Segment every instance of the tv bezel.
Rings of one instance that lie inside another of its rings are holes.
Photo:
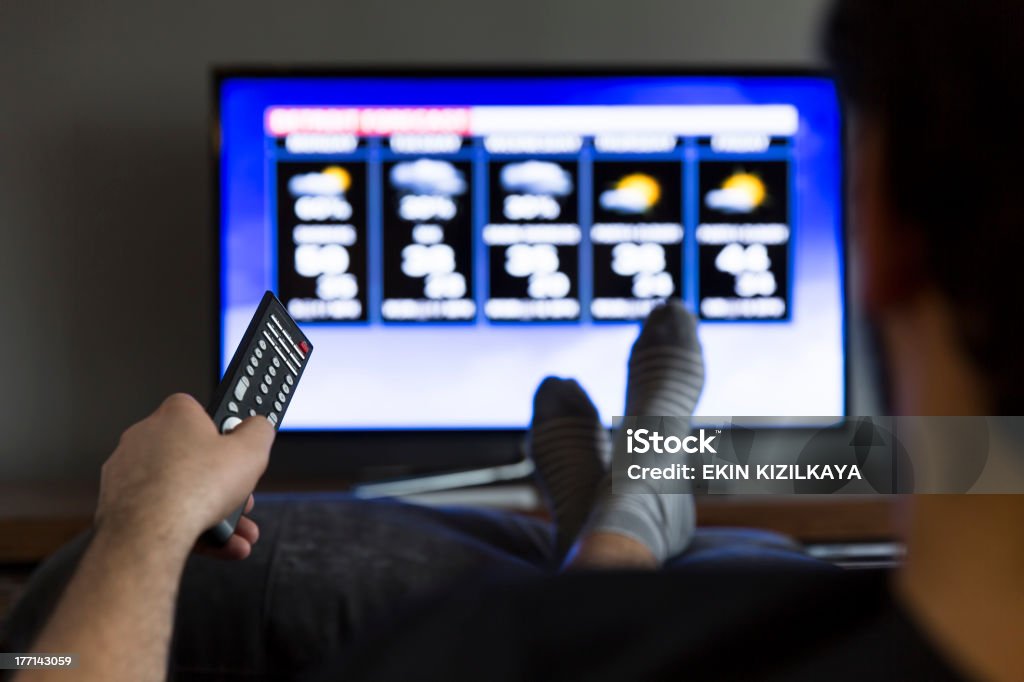
[[[440,429],[284,430],[278,434],[265,480],[273,482],[330,488],[377,480],[513,464],[523,458],[526,429]],[[820,79],[835,82],[827,70],[807,67],[698,67],[665,65],[613,65],[513,66],[502,64],[488,64],[469,67],[444,64],[408,66],[362,65],[350,68],[330,66],[218,65],[211,67],[210,87],[209,154],[211,194],[211,275],[214,296],[213,373],[211,391],[220,380],[223,329],[221,280],[220,109],[221,86],[225,80],[239,78],[282,78],[327,79],[353,77],[509,78],[524,77],[636,77],[649,76]],[[840,261],[843,314],[843,416],[849,412],[852,394],[850,366],[850,304],[847,260],[850,246],[847,227],[846,150],[846,119],[837,90],[837,108],[839,119],[839,226],[842,257]]]

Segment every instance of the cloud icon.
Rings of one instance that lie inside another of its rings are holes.
[[[733,189],[718,189],[708,192],[705,201],[708,207],[726,213],[748,213],[752,211],[756,208],[754,201],[749,194],[741,190]]]
[[[705,204],[710,208],[725,213],[739,214],[751,212],[762,205],[767,197],[767,193],[764,183],[757,175],[743,172],[738,172],[733,174],[723,182],[720,188],[709,191],[705,197]]]
[[[645,212],[648,208],[645,197],[641,194],[633,190],[627,189],[613,189],[603,192],[600,196],[600,204],[603,209],[614,212],[632,214],[639,214]]]
[[[468,188],[462,172],[449,162],[429,159],[420,159],[415,161],[398,163],[390,171],[390,181],[396,188],[416,194],[452,196],[464,194]]]
[[[340,166],[330,166],[321,171],[297,175],[292,177],[288,182],[288,190],[292,196],[341,196],[351,187],[351,177],[347,170]]]
[[[659,183],[649,175],[641,173],[634,173],[621,178],[613,188],[602,193],[599,200],[601,207],[605,210],[618,213],[635,215],[646,213],[661,199],[661,189]]]
[[[556,163],[539,161],[528,161],[506,165],[501,172],[501,184],[506,191],[530,194],[564,196],[570,194],[573,190],[573,184],[571,174]]]

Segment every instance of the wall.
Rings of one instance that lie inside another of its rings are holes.
[[[180,390],[207,397],[211,372],[210,222],[207,153],[208,68],[213,64],[262,63],[385,64],[586,63],[697,65],[814,65],[822,0],[632,0],[628,2],[532,0],[510,3],[457,0],[352,2],[240,0],[146,3],[123,0],[94,0],[88,3],[6,0],[0,3],[0,350],[3,396],[0,400],[0,480],[93,477],[124,427],[152,410],[167,393]]]

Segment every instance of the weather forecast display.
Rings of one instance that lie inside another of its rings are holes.
[[[781,120],[769,126],[760,125],[758,109],[746,108],[745,133],[732,132],[735,121],[715,134],[716,120],[693,120],[697,111],[677,108],[677,121],[662,121],[663,106],[635,110],[637,133],[618,133],[621,124],[599,108],[577,107],[571,124],[563,129],[514,132],[520,115],[542,122],[547,108],[350,108],[272,108],[266,116],[266,134],[274,143],[269,172],[287,180],[278,183],[280,296],[298,321],[366,322],[372,318],[387,322],[471,321],[479,314],[493,322],[577,321],[584,315],[603,322],[642,320],[657,302],[687,293],[683,272],[693,271],[698,312],[704,320],[778,320],[788,317],[789,214],[788,210],[789,162],[784,153],[795,130],[795,115]],[[367,314],[365,241],[341,242],[341,230],[366,233],[371,222],[381,226],[380,258],[369,263],[369,277],[381,281],[380,309]],[[322,158],[302,166],[302,175],[291,175],[299,158]],[[697,187],[696,201],[686,205],[687,181]],[[485,275],[479,291],[473,286],[477,270]],[[696,231],[696,239],[686,242],[687,225]],[[347,252],[351,248],[361,252],[356,264]],[[745,157],[728,159],[741,149]]]
[[[663,300],[680,297],[698,316],[709,376],[699,410],[705,414],[843,414],[845,410],[839,115],[832,82],[816,77],[550,76],[236,77],[220,83],[223,357],[264,289],[273,289],[318,346],[317,359],[345,378],[349,393],[313,373],[285,428],[514,428],[528,423],[531,391],[546,374],[577,377],[589,390],[606,420],[620,410],[626,353],[639,323]],[[623,377],[606,369],[621,363]]]

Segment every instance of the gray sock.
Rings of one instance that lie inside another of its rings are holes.
[[[664,435],[688,435],[690,419],[703,386],[704,372],[702,353],[697,336],[695,318],[677,301],[672,301],[651,311],[631,352],[626,402],[626,416],[677,417],[663,422],[658,430]],[[645,545],[660,563],[682,552],[692,539],[696,523],[693,495],[679,493],[678,481],[616,481],[613,493],[610,474],[604,482],[587,526],[588,532],[601,531],[625,535]],[[616,435],[617,453],[622,445],[625,435],[621,430]]]
[[[558,560],[562,559],[571,547],[592,509],[599,484],[604,475],[611,445],[609,434],[601,423],[596,409],[576,380],[549,377],[542,382],[534,396],[534,412],[530,432],[529,451],[535,464],[538,482],[553,517],[556,531],[555,544]]]

